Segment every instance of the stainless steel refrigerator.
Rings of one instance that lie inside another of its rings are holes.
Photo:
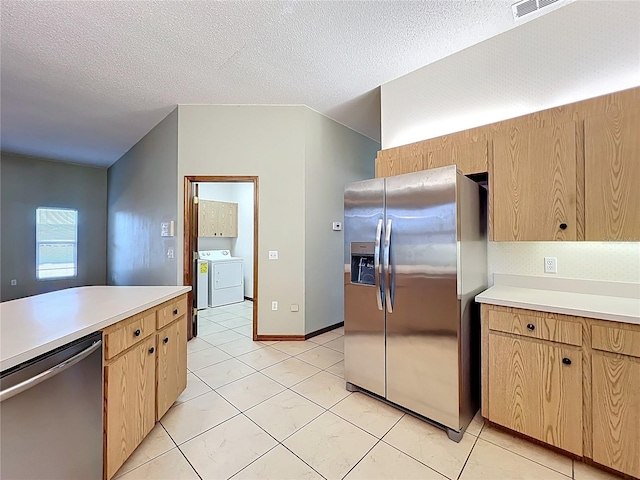
[[[462,175],[454,165],[414,173],[353,183],[346,187],[344,200],[345,270],[345,379],[349,390],[365,390],[445,427],[451,439],[459,441],[477,409],[479,402],[479,340],[475,333],[479,320],[473,297],[487,286],[486,227],[486,197],[484,188]]]

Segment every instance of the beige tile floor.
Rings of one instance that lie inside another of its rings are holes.
[[[270,479],[274,480],[323,479],[373,480],[380,479],[480,479],[601,480],[615,478],[606,473],[484,425],[480,416],[476,417],[459,443],[451,442],[443,431],[363,394],[346,392],[343,376],[343,329],[339,328],[304,342],[252,342],[251,337],[252,302],[201,311],[199,315],[199,336],[188,343],[188,388],[115,476],[123,480],[232,479],[237,480]]]

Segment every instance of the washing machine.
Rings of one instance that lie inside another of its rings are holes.
[[[243,262],[242,258],[231,256],[230,250],[212,250],[199,252],[199,259],[209,261],[208,270],[208,289],[209,293],[208,298],[208,303],[209,307],[215,307],[244,301],[244,283]]]
[[[197,284],[196,307],[199,310],[208,308],[209,290],[209,261],[205,260],[199,259],[196,266],[197,270]]]

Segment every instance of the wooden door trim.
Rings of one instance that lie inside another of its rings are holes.
[[[254,187],[254,234],[253,257],[253,304],[254,302],[252,325],[252,337],[254,341],[258,340],[257,325],[258,311],[257,307],[258,299],[258,244],[259,234],[258,230],[259,220],[259,176],[220,176],[198,175],[184,175],[184,207],[183,230],[183,285],[193,285],[193,264],[192,253],[194,247],[191,234],[193,213],[193,186],[197,182],[253,183]],[[193,292],[189,291],[188,305],[193,309]],[[192,329],[188,329],[188,338],[192,337]],[[194,316],[191,310],[191,318]]]

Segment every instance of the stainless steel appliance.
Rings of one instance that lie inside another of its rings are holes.
[[[349,390],[365,390],[445,427],[451,439],[458,441],[477,410],[479,393],[479,355],[473,355],[479,341],[471,342],[479,319],[475,312],[474,296],[487,287],[486,231],[486,192],[483,188],[460,173],[454,165],[414,173],[359,182],[347,186],[345,190],[345,379]]]
[[[101,333],[97,332],[0,374],[0,478],[15,480],[53,479],[60,480],[80,480],[103,479],[103,434],[102,349]]]

